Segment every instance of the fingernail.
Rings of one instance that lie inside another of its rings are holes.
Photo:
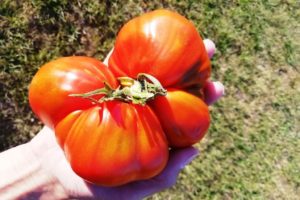
[[[216,87],[216,91],[219,97],[223,96],[224,94],[225,96],[225,90],[224,86],[221,82],[217,81],[215,83]]]
[[[205,47],[205,48],[210,59],[211,57],[212,59],[213,54],[214,55],[216,48],[216,47],[213,41],[209,39],[205,39],[203,40]]]

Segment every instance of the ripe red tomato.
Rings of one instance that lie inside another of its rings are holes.
[[[136,180],[148,179],[156,175],[164,169],[168,159],[168,146],[162,129],[158,120],[153,112],[148,106],[134,105],[117,101],[111,101],[98,106],[94,106],[85,110],[74,111],[57,124],[55,130],[59,143],[63,148],[70,163],[74,171],[79,175],[87,180],[100,185],[113,186],[124,184]]]
[[[87,181],[106,186],[117,186],[133,181],[151,178],[163,170],[168,160],[168,154],[169,147],[186,147],[198,142],[204,135],[210,124],[208,108],[199,97],[188,93],[196,87],[200,87],[206,81],[210,74],[210,63],[201,38],[192,24],[185,18],[173,12],[165,10],[158,10],[138,17],[128,22],[118,34],[114,50],[109,60],[108,68],[98,60],[86,57],[67,57],[58,59],[42,66],[33,79],[29,89],[29,102],[33,110],[43,123],[54,129],[58,142],[62,148],[74,171]]]
[[[33,79],[29,89],[29,98],[30,104],[33,110],[45,124],[55,129],[56,136],[60,145],[64,151],[74,171],[83,178],[91,182],[107,186],[116,186],[136,180],[147,179],[156,175],[164,168],[168,159],[168,144],[166,140],[165,135],[157,118],[151,109],[147,106],[129,104],[117,101],[113,101],[101,104],[94,104],[87,99],[69,96],[70,94],[83,93],[104,87],[104,80],[112,86],[116,86],[116,80],[105,65],[95,59],[86,57],[75,57],[69,57],[61,58],[42,66]]]
[[[177,87],[181,88],[193,85],[203,85],[210,75],[210,61],[201,38],[193,24],[185,18],[177,13],[166,10],[157,10],[145,14],[131,20],[126,24],[122,28],[118,34],[112,55],[109,60],[109,67],[116,77],[125,76],[136,78],[138,74],[142,72],[152,75],[158,79],[164,87]]]

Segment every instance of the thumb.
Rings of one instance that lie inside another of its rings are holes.
[[[113,47],[107,55],[103,62],[107,67],[108,65],[108,61],[112,53],[114,48]]]

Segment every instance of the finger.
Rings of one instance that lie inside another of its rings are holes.
[[[222,83],[218,82],[214,82],[208,81],[205,85],[203,89],[205,99],[204,99],[207,104],[210,105],[212,104],[222,97],[225,93],[224,85]]]
[[[113,47],[107,55],[103,62],[107,67],[108,65],[108,61],[113,51]]]
[[[209,58],[213,58],[212,57],[214,54],[216,49],[215,45],[213,41],[209,39],[205,39],[203,40],[205,47],[205,48],[208,54]]]
[[[126,186],[125,191],[123,189],[123,192],[128,193],[133,193],[135,194],[134,199],[141,199],[148,196],[163,190],[172,186],[176,183],[177,178],[180,171],[195,158],[198,154],[198,150],[193,147],[188,147],[190,148],[181,149],[173,151],[171,151],[170,156],[170,158],[166,167],[161,174],[149,180],[135,182]]]

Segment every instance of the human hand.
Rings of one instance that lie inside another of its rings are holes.
[[[170,151],[170,157],[166,168],[157,176],[151,179],[147,180],[133,182],[128,184],[116,187],[102,187],[89,183],[85,181],[74,173],[65,157],[63,152],[57,143],[53,131],[45,126],[30,143],[32,150],[41,164],[41,166],[45,172],[61,186],[60,195],[68,198],[85,199],[140,199],[170,187],[176,183],[177,176],[182,169],[197,156],[198,152],[195,148],[191,147]],[[211,104],[221,97],[224,91],[224,87],[221,83],[208,81],[204,88],[205,100],[208,104]],[[215,48],[213,42],[209,40],[204,40],[205,47],[210,57],[214,54]],[[106,64],[108,59],[105,59]],[[110,54],[106,57],[108,58]]]

